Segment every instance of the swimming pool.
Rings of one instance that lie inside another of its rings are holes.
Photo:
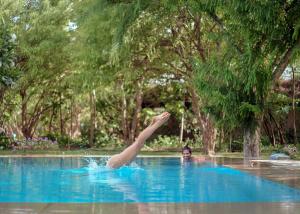
[[[29,202],[34,203],[117,203],[147,202],[162,203],[216,203],[257,202],[261,203],[268,202],[300,202],[300,190],[238,170],[226,167],[209,162],[201,163],[181,162],[179,158],[156,158],[137,158],[133,164],[116,170],[110,170],[105,167],[105,158],[94,158],[90,159],[84,158],[0,158],[0,202],[11,203]]]

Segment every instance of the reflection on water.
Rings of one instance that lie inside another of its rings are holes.
[[[147,213],[147,202],[178,202],[182,203],[233,202],[300,202],[300,190],[277,183],[237,170],[218,165],[214,162],[204,162],[200,163],[190,162],[181,162],[180,158],[138,158],[135,163],[114,170],[105,167],[107,159],[101,158],[86,159],[82,158],[0,158],[1,175],[0,180],[0,202],[49,202],[53,203],[100,202],[105,203],[126,202],[139,204],[137,208],[140,212]]]
[[[145,203],[139,203],[141,200],[141,191],[137,191],[139,187],[136,184],[136,179],[137,177],[141,178],[141,175],[146,175],[143,169],[138,166],[135,162],[131,163],[129,166],[125,166],[119,169],[113,170],[104,166],[107,164],[101,164],[97,163],[94,159],[88,159],[88,166],[87,168],[89,173],[88,176],[90,183],[103,183],[111,187],[112,191],[117,192],[122,194],[124,201],[137,202],[133,204],[135,205],[139,214],[146,214],[150,213],[148,205]],[[143,177],[146,179],[146,176]],[[139,175],[138,177],[137,172]]]

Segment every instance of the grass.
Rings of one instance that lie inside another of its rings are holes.
[[[77,156],[98,155],[112,155],[120,152],[122,149],[115,150],[107,149],[87,149],[69,150],[65,150],[61,149],[59,150],[18,150],[14,151],[10,150],[0,150],[0,156],[6,156],[15,155],[20,156],[41,155],[58,155]],[[182,152],[178,151],[142,151],[138,154],[143,155],[164,156],[164,155],[168,156],[172,155],[173,156],[180,156]],[[232,158],[243,158],[243,153],[241,152],[233,152],[235,153],[227,152],[220,152],[215,154],[218,156]],[[270,152],[265,152],[263,153],[262,153],[260,158],[262,159],[266,159],[270,156]],[[203,153],[196,151],[192,153],[195,156],[199,156],[203,155]],[[300,153],[299,153],[292,159],[299,160],[300,160]]]
[[[87,149],[81,149],[77,150],[18,150],[14,151],[10,150],[0,150],[0,155],[25,155],[23,156],[30,155],[84,155],[110,155],[115,154],[120,152],[122,150],[117,150]],[[138,154],[145,155],[169,155],[180,156],[182,152],[176,151],[142,151]],[[229,155],[231,154],[226,152],[226,156],[231,157],[229,156],[236,157],[242,157],[242,153],[230,153],[233,155]],[[198,155],[203,155],[202,153],[198,152],[193,152],[193,155],[197,156]],[[225,154],[221,154],[225,156]]]
[[[15,151],[7,150],[0,150],[0,155],[4,156],[15,155],[27,156],[30,155],[73,155],[77,156],[94,155],[112,155],[120,152],[122,150],[106,150],[86,149],[83,149],[79,150],[19,150]],[[179,156],[182,154],[181,153],[177,151],[142,151],[138,154],[143,155],[153,155],[164,156],[162,155],[171,156],[169,155]],[[242,158],[244,153],[238,152],[234,153],[218,153],[215,155],[219,155],[225,157],[238,158]],[[201,152],[193,152],[193,156],[198,156],[203,155]]]

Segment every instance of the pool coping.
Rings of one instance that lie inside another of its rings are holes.
[[[0,203],[0,211],[13,214],[18,213],[47,213],[51,214],[56,213],[70,213],[74,214],[91,213],[100,213],[113,214],[117,213],[124,214],[136,214],[167,213],[177,214],[188,213],[192,214],[205,213],[217,213],[230,214],[234,213],[253,214],[283,214],[287,213],[292,214],[299,214],[300,203],[281,202],[275,203],[241,203],[79,203],[66,203],[68,204],[60,203],[18,203]]]
[[[69,154],[63,155],[51,155],[53,154],[47,155],[42,155],[36,154],[38,155],[30,154],[28,155],[26,154],[22,155],[0,155],[0,158],[5,157],[5,158],[10,157],[111,157],[112,155],[80,155],[73,155],[75,154],[67,155]],[[181,157],[181,155],[139,155],[136,157]]]
[[[250,160],[253,162],[257,162],[268,163],[277,164],[281,164],[285,165],[288,164],[295,163],[299,164],[300,167],[300,161],[298,160],[269,160],[265,159],[267,160],[261,159],[257,159],[259,160]]]

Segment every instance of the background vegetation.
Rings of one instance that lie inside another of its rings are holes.
[[[296,0],[279,1],[203,0],[199,1],[165,0],[161,1],[139,0],[87,0],[83,1],[59,0],[28,0],[24,1],[0,0],[0,150],[28,150],[79,149],[95,148],[100,150],[119,149],[131,144],[140,131],[149,123],[151,117],[163,111],[169,111],[172,115],[169,121],[147,144],[145,149],[152,151],[180,150],[186,144],[205,153],[244,151],[244,157],[259,157],[261,152],[280,151],[295,156],[300,140],[300,51],[300,2]]]

